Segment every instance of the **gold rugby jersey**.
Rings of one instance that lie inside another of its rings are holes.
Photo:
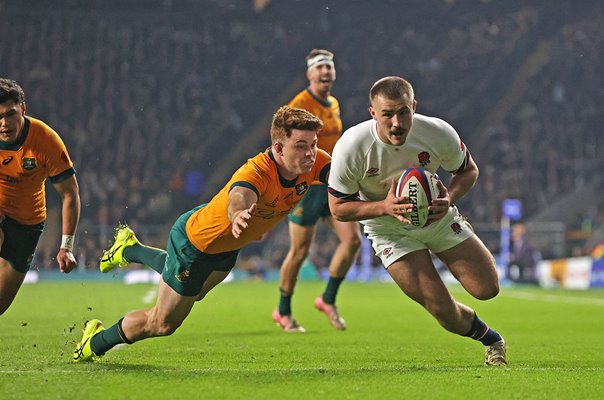
[[[270,148],[248,160],[244,165],[237,170],[229,181],[213,199],[205,206],[194,213],[188,220],[186,224],[186,230],[189,240],[201,251],[211,254],[226,252],[240,249],[254,240],[258,240],[292,210],[305,194],[312,182],[316,180],[326,183],[326,179],[331,163],[331,157],[324,151],[318,148],[315,165],[308,173],[298,176],[295,180],[287,181],[280,176]],[[257,207],[246,228],[237,239],[232,235],[232,227],[227,215],[227,210],[230,190],[236,186],[244,186],[253,190],[258,194]]]
[[[29,225],[38,224],[46,219],[45,179],[49,178],[52,183],[60,182],[72,176],[75,172],[71,159],[63,142],[57,133],[42,121],[31,117],[27,116],[19,139],[15,143],[0,142],[0,212],[22,224]]]

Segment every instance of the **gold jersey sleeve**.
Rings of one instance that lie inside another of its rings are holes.
[[[45,180],[50,177],[51,181],[62,176],[71,176],[74,172],[73,165],[63,141],[55,131],[43,122],[34,118],[26,117],[22,134],[16,143],[0,143],[0,212],[22,224],[31,225],[39,223],[46,219]]]
[[[285,182],[279,175],[276,164],[269,150],[248,160],[244,165],[237,170],[229,181],[215,197],[205,206],[194,213],[187,222],[186,230],[189,240],[201,251],[211,254],[226,252],[240,249],[254,240],[258,240],[290,212],[302,198],[313,181],[320,180],[326,183],[326,176],[330,166],[331,158],[326,152],[318,149],[317,158],[315,164],[309,173],[297,177],[295,181]],[[231,233],[231,223],[227,216],[227,210],[230,190],[235,186],[243,186],[253,189],[258,195],[257,207],[247,227],[237,239]]]
[[[289,106],[304,109],[321,119],[325,126],[318,132],[318,147],[331,154],[336,143],[342,134],[343,125],[340,115],[340,108],[338,100],[334,96],[329,96],[328,101],[325,102],[315,97],[307,88],[299,93],[290,101]]]

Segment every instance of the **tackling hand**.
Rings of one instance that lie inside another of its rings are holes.
[[[249,208],[238,212],[233,220],[232,225],[232,233],[235,238],[238,239],[245,228],[246,229],[248,226],[248,221],[252,216],[256,208],[256,203],[253,203]]]

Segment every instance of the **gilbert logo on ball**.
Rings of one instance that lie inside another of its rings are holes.
[[[437,198],[439,193],[437,185],[438,177],[426,170],[420,167],[413,167],[405,170],[399,179],[396,189],[396,197],[408,197],[408,203],[413,204],[413,211],[403,215],[410,220],[412,225],[416,227],[422,227],[426,225],[429,213],[428,208],[433,199]]]

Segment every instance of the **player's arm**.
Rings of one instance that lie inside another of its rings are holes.
[[[358,198],[358,195],[344,195],[330,188],[328,197],[329,207],[333,216],[339,221],[357,221],[370,219],[389,215],[405,223],[412,223],[402,215],[413,210],[413,204],[406,203],[407,199],[404,197],[397,197],[395,193],[396,187],[396,181],[392,180],[390,188],[385,199],[380,201],[363,201]]]
[[[476,182],[479,174],[479,169],[468,151],[466,161],[463,166],[452,174],[449,184],[448,192],[451,204],[453,204],[469,192]]]
[[[438,187],[440,191],[439,197],[433,200],[429,208],[429,221],[433,222],[440,219],[446,215],[450,206],[460,199],[471,190],[477,180],[479,173],[478,167],[471,157],[468,151],[463,163],[457,171],[452,172],[448,190],[439,179],[438,183]]]
[[[60,195],[62,202],[62,240],[60,249],[57,255],[57,261],[61,272],[69,273],[76,265],[76,261],[73,252],[73,247],[75,235],[80,215],[80,206],[79,187],[75,175],[73,175],[61,182],[53,183],[54,187]]]
[[[232,233],[235,238],[239,238],[243,230],[247,228],[249,220],[253,214],[258,200],[258,195],[256,191],[248,187],[242,186],[234,186],[229,193],[229,199],[227,209],[227,216],[232,225]]]

